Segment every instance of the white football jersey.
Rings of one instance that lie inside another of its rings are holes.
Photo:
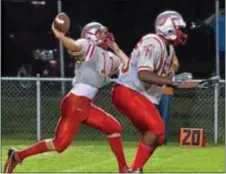
[[[153,104],[159,104],[163,91],[163,87],[153,84],[146,83],[140,80],[138,76],[138,71],[152,71],[158,75],[163,76],[170,74],[172,70],[172,61],[175,56],[174,46],[170,45],[168,51],[165,44],[161,38],[155,34],[148,34],[143,37],[138,43],[134,49],[131,54],[130,60],[128,63],[127,67],[121,67],[120,74],[116,82],[123,85],[128,87],[140,93],[150,100]]]
[[[85,39],[77,39],[76,44],[80,45],[82,49],[81,50],[80,52],[72,53],[75,56],[80,56],[82,61],[81,65],[77,68],[75,70],[75,76],[73,80],[73,86],[77,83],[81,83],[85,84],[90,85],[96,88],[100,88],[101,87],[109,82],[109,75],[113,72],[119,67],[120,63],[120,59],[114,54],[113,53],[103,49],[95,44],[93,41]]]

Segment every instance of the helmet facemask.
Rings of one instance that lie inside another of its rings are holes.
[[[184,45],[186,43],[187,39],[187,35],[185,31],[186,28],[184,27],[176,27],[176,28],[173,32],[176,37],[175,39],[171,40],[172,45],[176,46],[180,45]]]
[[[96,36],[98,39],[98,43],[97,44],[101,47],[105,49],[109,48],[108,47],[108,43],[107,38],[109,34],[108,29],[107,27],[101,27],[103,28],[99,28],[101,29],[97,31]]]

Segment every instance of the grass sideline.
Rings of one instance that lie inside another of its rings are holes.
[[[72,145],[67,150],[61,154],[58,154],[54,152],[46,153],[28,158],[24,161],[22,165],[18,165],[15,172],[85,172],[117,172],[116,160],[110,150],[107,141],[74,141]],[[225,147],[224,145],[214,146],[208,146],[204,148],[182,148],[177,144],[169,144],[158,149],[146,165],[144,171],[147,172],[224,172],[224,161]],[[12,146],[19,149],[22,149],[35,142],[35,141],[2,140],[2,167],[6,159],[7,149]],[[126,156],[129,164],[132,162],[136,149],[137,142],[131,141],[125,141],[124,144]]]

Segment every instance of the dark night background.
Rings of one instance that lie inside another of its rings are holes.
[[[180,12],[186,21],[189,29],[190,22],[195,22],[199,23],[206,18],[215,12],[215,0],[160,0],[156,1],[150,0],[62,0],[63,11],[67,13],[71,17],[72,25],[69,35],[77,39],[80,35],[80,27],[91,21],[97,21],[107,26],[115,35],[117,42],[128,55],[136,43],[143,35],[154,31],[154,20],[157,15],[164,10],[171,9]],[[46,1],[46,5],[31,5],[30,1],[21,2],[23,1],[2,1],[2,21],[3,49],[2,76],[15,76],[19,67],[23,64],[29,64],[33,59],[31,53],[33,49],[49,49],[58,48],[58,44],[51,33],[50,28],[53,19],[57,12],[57,2],[53,0]],[[188,29],[189,38],[186,45],[177,49],[177,53],[180,63],[180,71],[190,71],[194,73],[195,78],[203,78],[211,76],[215,68],[215,43],[213,39],[213,34],[211,29],[207,27],[202,27],[195,30]],[[66,63],[72,61],[65,52]],[[220,3],[221,8],[224,8],[224,1],[222,0]],[[67,74],[67,76],[73,76],[73,74]]]

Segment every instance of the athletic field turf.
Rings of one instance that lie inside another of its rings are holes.
[[[58,154],[54,152],[47,153],[40,155],[35,156],[28,158],[24,161],[22,165],[18,165],[15,172],[117,172],[117,167],[115,159],[109,148],[107,141],[74,141],[74,143],[65,151],[61,154]],[[169,145],[159,148],[155,153],[152,158],[146,165],[144,171],[147,172],[224,172],[224,155],[225,153],[223,145],[215,146],[209,146],[205,148],[182,148],[175,144],[169,144]],[[21,149],[34,142],[35,141],[20,141],[2,140],[2,164],[4,164],[6,157],[7,150],[10,146],[14,146],[16,148]],[[136,142],[124,142],[126,157],[130,165],[136,151]]]

